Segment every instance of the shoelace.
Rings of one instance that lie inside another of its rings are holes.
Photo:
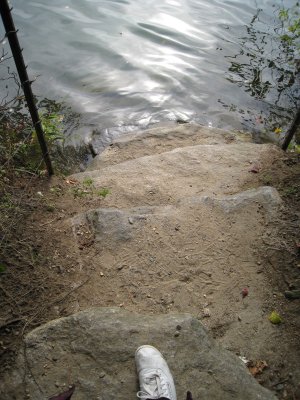
[[[141,391],[137,392],[137,397],[143,400],[154,400],[162,398],[169,398],[170,396],[167,383],[165,381],[163,376],[157,370],[157,372],[149,374],[150,375],[145,377],[149,382],[149,384],[154,383],[155,387],[153,392],[150,391],[148,392]]]

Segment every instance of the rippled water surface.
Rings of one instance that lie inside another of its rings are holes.
[[[227,128],[248,129],[262,133],[266,127],[266,121],[274,121],[268,128],[278,126],[278,115],[288,118],[297,105],[298,88],[297,79],[287,83],[284,91],[278,92],[278,85],[284,83],[286,75],[282,78],[278,63],[269,64],[283,53],[278,38],[281,23],[278,18],[278,10],[283,7],[282,1],[226,0],[13,0],[15,23],[20,30],[20,41],[23,47],[30,74],[39,76],[33,87],[38,95],[65,102],[82,115],[83,125],[113,134],[165,120],[195,121],[205,125]],[[294,77],[292,61],[281,60],[287,70],[291,70]],[[284,6],[292,6],[296,2],[286,0]]]

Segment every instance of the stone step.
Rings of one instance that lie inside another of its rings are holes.
[[[235,142],[247,142],[251,141],[251,135],[243,133],[234,133],[214,128],[214,129],[194,124],[185,124],[181,125],[173,125],[161,126],[125,135],[118,138],[112,143],[102,152],[92,160],[87,169],[92,170],[102,169],[109,165],[120,163],[131,159],[149,155],[157,154],[172,150],[176,148],[195,145],[204,144],[214,145],[215,144],[225,144]]]
[[[178,399],[186,399],[186,391],[191,391],[194,399],[219,400],[275,400],[276,398],[272,393],[258,384],[238,357],[222,348],[208,335],[207,331],[197,319],[188,314],[150,315],[135,314],[115,308],[95,308],[53,321],[34,330],[26,336],[24,348],[20,353],[17,369],[9,374],[0,382],[1,400],[24,399],[29,392],[31,400],[49,399],[56,392],[66,391],[69,384],[75,384],[74,400],[101,399],[114,399],[123,400],[134,399],[139,388],[134,356],[137,348],[142,345],[150,344],[158,348],[166,359],[174,378]]]
[[[221,324],[227,327],[222,333],[222,342],[226,347],[237,351],[242,348],[244,352],[258,359],[266,353],[266,344],[272,335],[273,327],[269,322],[267,312],[262,313],[265,298],[272,297],[274,290],[266,273],[267,268],[257,263],[260,259],[254,249],[265,235],[272,243],[268,225],[277,218],[281,200],[276,189],[269,187],[259,187],[235,195],[219,197],[198,197],[186,198],[173,205],[136,207],[123,209],[111,208],[94,209],[73,217],[72,222],[75,239],[81,252],[82,264],[87,272],[92,264],[90,280],[82,290],[83,298],[88,298],[92,292],[94,304],[100,304],[104,296],[113,304],[121,304],[128,309],[137,309],[142,312],[189,312],[202,318],[205,306],[209,308],[209,320],[205,319],[206,325],[212,328]],[[245,308],[241,295],[241,290],[246,284],[250,291],[250,300]],[[259,343],[251,338],[254,330],[260,339]]]
[[[86,171],[82,173],[72,175],[71,178],[81,181],[91,179],[96,187],[107,187],[110,191],[110,195],[105,199],[104,204],[114,207],[129,207],[143,205],[155,205],[171,203],[183,198],[200,195],[218,195],[238,193],[244,186],[253,187],[257,181],[256,173],[249,171],[255,165],[255,172],[260,172],[265,170],[276,160],[282,157],[282,152],[277,146],[268,144],[259,145],[247,142],[234,142],[230,144],[206,144],[183,147],[159,154],[137,158],[106,167],[100,170]]]

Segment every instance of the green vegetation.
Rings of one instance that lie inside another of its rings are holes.
[[[106,188],[104,188],[97,191],[97,193],[98,195],[104,198],[109,194],[110,194],[110,190]]]
[[[78,197],[81,198],[87,196],[94,196],[96,195],[105,198],[109,193],[110,195],[110,189],[106,188],[97,189],[94,184],[93,180],[90,178],[85,178],[85,179],[81,184],[79,183],[75,184],[71,189],[72,195],[73,193],[74,198]]]
[[[300,193],[300,190],[298,186],[290,186],[288,187],[284,187],[282,190],[283,197],[284,196],[288,197],[290,196],[294,196]]]
[[[6,266],[4,264],[0,264],[0,274],[5,272],[6,270]]]
[[[5,100],[10,97],[8,92],[0,103],[0,181],[3,176],[9,177],[16,176],[23,173],[41,175],[45,174],[45,167],[42,156],[36,133],[32,126],[32,122],[27,110],[24,98],[20,93],[20,88],[18,88],[16,97],[9,100]],[[86,159],[89,152],[87,146],[77,147],[71,146],[66,143],[67,132],[77,127],[80,119],[80,115],[74,112],[62,102],[58,102],[46,99],[37,102],[40,119],[44,132],[54,169],[56,174],[73,172],[76,166]],[[14,79],[10,73],[7,77],[3,77],[2,81]],[[4,62],[0,60],[0,66]]]
[[[294,46],[299,52],[300,48],[300,44],[299,40],[300,36],[300,23],[299,8],[300,4],[298,2],[290,9],[283,8],[279,12],[279,17],[282,22],[283,28],[286,31],[280,36],[281,40],[289,46]]]
[[[232,83],[240,87],[253,98],[259,101],[263,100],[265,106],[262,112],[241,109],[237,104],[228,104],[219,98],[219,102],[230,111],[243,115],[248,129],[258,134],[260,139],[281,141],[293,119],[293,114],[297,113],[300,101],[298,86],[300,43],[300,22],[299,4],[298,0],[292,7],[274,8],[273,23],[267,23],[262,9],[258,9],[250,22],[245,28],[245,32],[239,39],[239,49],[237,53],[225,56],[229,63],[226,79]]]
[[[62,128],[61,124],[63,120],[64,116],[56,113],[43,112],[40,114],[40,118],[45,135],[47,141],[50,142],[50,145],[54,142],[58,140],[64,141],[64,136],[62,132]],[[33,137],[35,137],[35,130],[33,133]]]
[[[0,176],[4,176],[8,174],[25,171],[38,174],[43,171],[43,163],[38,141],[35,132],[31,126],[31,122],[26,114],[22,113],[20,108],[16,107],[15,109],[5,111],[1,117],[0,122]],[[63,139],[62,128],[61,124],[64,116],[56,113],[50,113],[46,110],[42,110],[40,119],[50,151],[60,140],[60,144]]]
[[[264,185],[272,185],[273,180],[271,175],[267,174],[262,174],[261,176],[261,180]]]
[[[83,182],[83,185],[89,187],[93,186],[93,180],[90,178],[85,178]]]

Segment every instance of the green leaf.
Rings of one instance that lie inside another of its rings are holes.
[[[275,311],[274,311],[269,315],[269,319],[272,324],[280,324],[282,321],[282,319],[280,315]]]
[[[6,266],[5,265],[0,263],[0,273],[4,273],[6,270]]]
[[[279,18],[283,20],[289,19],[288,18],[288,10],[284,9],[281,9],[279,12]]]
[[[93,180],[90,178],[88,177],[84,179],[83,184],[83,185],[88,186],[92,186],[93,184]]]
[[[102,188],[102,189],[98,191],[98,195],[104,198],[109,194],[110,194],[110,190],[107,188]]]

